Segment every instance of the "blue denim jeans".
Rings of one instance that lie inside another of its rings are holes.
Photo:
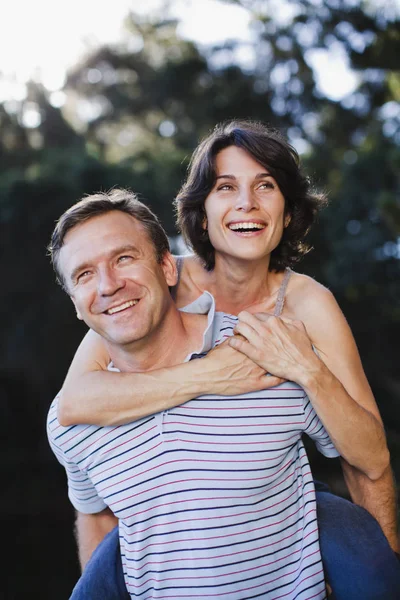
[[[329,492],[326,486],[315,481],[321,551],[326,577],[334,592],[329,600],[400,600],[400,562],[390,547],[377,521],[364,509],[348,501]],[[106,537],[94,552],[72,593],[69,600],[129,600],[130,598],[125,586],[120,555],[119,534],[117,526]]]
[[[130,600],[131,597],[127,591],[125,584],[121,560],[118,525],[106,536],[93,553],[71,594],[70,600]]]
[[[343,498],[326,491],[318,491],[321,487],[316,481],[317,510],[321,552],[326,578],[333,590],[335,600],[400,600],[400,561],[389,545],[377,521],[364,509]]]

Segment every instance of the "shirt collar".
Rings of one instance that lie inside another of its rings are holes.
[[[188,361],[196,355],[206,353],[213,347],[214,337],[213,327],[215,315],[215,300],[211,293],[206,291],[194,301],[188,305],[179,309],[180,311],[195,314],[207,314],[207,324],[203,334],[202,345],[200,349],[192,352],[187,355],[184,362]],[[116,368],[111,361],[108,366],[108,370],[119,372],[119,369]]]
[[[207,314],[207,325],[203,335],[202,346],[200,350],[191,353],[186,357],[185,362],[191,359],[194,354],[201,354],[209,351],[213,346],[213,326],[215,314],[215,300],[211,293],[204,291],[196,300],[180,309],[183,312],[195,314]]]

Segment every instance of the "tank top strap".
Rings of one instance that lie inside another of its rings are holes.
[[[176,256],[175,258],[177,270],[177,283],[169,289],[172,297],[174,301],[176,301],[177,293],[177,291],[180,281],[184,258],[184,256]]]
[[[283,310],[285,299],[286,292],[288,284],[292,271],[289,267],[287,267],[279,290],[274,312],[274,316],[279,317]]]

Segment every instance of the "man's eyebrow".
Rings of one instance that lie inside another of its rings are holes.
[[[112,256],[115,256],[122,253],[127,252],[138,252],[138,247],[132,244],[126,244],[117,248],[112,252]]]
[[[111,258],[116,256],[125,252],[139,252],[136,246],[129,244],[127,244],[114,249],[110,256]],[[70,276],[70,280],[74,281],[78,274],[83,271],[91,267],[93,265],[89,262],[84,262],[74,268]]]
[[[236,180],[236,177],[232,174],[221,174],[216,177],[216,180],[221,179],[227,179]],[[262,172],[258,173],[255,177],[255,179],[261,179],[265,177],[271,177],[271,175],[270,173],[266,171],[267,172]]]
[[[82,263],[73,269],[73,270],[70,275],[70,280],[73,281],[75,280],[79,273],[89,268],[91,263],[87,262],[86,263]]]

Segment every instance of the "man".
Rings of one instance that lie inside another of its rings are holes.
[[[292,383],[289,390],[280,388],[242,398],[202,398],[166,412],[120,427],[77,426],[63,429],[56,420],[57,400],[50,409],[48,422],[49,440],[56,455],[68,472],[69,496],[78,512],[79,541],[83,564],[115,522],[107,507],[120,519],[120,538],[126,585],[131,596],[192,598],[206,595],[231,598],[274,597],[281,592],[289,598],[297,598],[326,597],[315,523],[315,496],[300,433],[307,432],[327,455],[338,456],[302,389]],[[207,351],[221,328],[232,331],[235,319],[213,314],[212,299],[205,293],[190,313],[177,311],[167,288],[176,282],[175,264],[168,250],[168,240],[153,215],[130,194],[117,192],[86,198],[62,216],[53,236],[52,250],[55,269],[73,301],[78,315],[105,339],[114,367],[122,371],[146,371],[182,362],[194,352]],[[301,427],[293,424],[300,415],[306,415]],[[279,415],[278,428],[269,427]]]

